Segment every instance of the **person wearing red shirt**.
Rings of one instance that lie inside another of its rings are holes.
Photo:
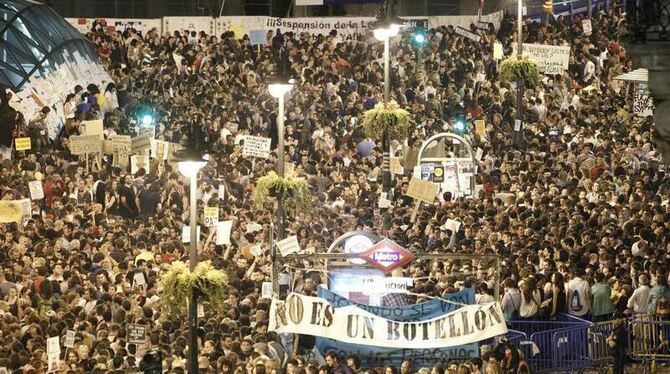
[[[46,209],[51,206],[52,199],[57,196],[62,196],[65,191],[65,186],[62,179],[60,175],[53,173],[47,179],[44,185],[44,205]]]

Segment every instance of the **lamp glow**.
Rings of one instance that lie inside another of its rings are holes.
[[[392,24],[388,26],[390,27],[384,28],[377,28],[373,30],[374,37],[379,40],[382,41],[389,39],[395,36],[399,33],[400,26],[396,24]]]
[[[421,44],[425,42],[425,36],[422,34],[417,34],[414,36],[414,40],[418,43]]]
[[[191,178],[195,176],[202,167],[206,166],[207,162],[205,161],[179,161],[178,166],[179,172],[186,177]]]
[[[280,98],[282,97],[293,88],[293,84],[273,83],[275,84],[269,84],[268,87],[269,92],[272,96],[276,98]]]
[[[153,122],[153,118],[151,115],[147,114],[145,114],[142,118],[142,124],[146,126],[150,126]]]

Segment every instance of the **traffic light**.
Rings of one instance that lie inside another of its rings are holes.
[[[151,107],[147,105],[141,105],[137,111],[137,120],[140,125],[144,127],[149,127],[154,125],[155,117],[155,110]]]
[[[553,12],[553,0],[545,0],[543,4],[543,12],[547,14],[552,14]]]
[[[427,41],[427,34],[425,29],[421,28],[416,28],[412,35],[412,44],[413,44],[415,48],[422,48],[425,44]]]

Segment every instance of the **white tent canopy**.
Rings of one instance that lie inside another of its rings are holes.
[[[619,80],[636,83],[648,83],[648,69],[640,68],[633,71],[619,75],[613,79]]]

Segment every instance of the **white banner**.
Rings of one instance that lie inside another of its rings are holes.
[[[276,243],[278,249],[283,257],[300,251],[300,247],[297,238],[297,236],[293,235],[281,240]]]
[[[429,28],[436,28],[442,26],[459,26],[469,30],[471,23],[483,28],[484,24],[493,23],[495,30],[499,29],[502,18],[504,14],[502,10],[497,12],[485,15],[482,15],[480,22],[477,15],[459,16],[432,16],[428,18]]]
[[[475,42],[480,42],[482,37],[466,29],[459,26],[458,26],[454,28],[455,33],[462,36]]]
[[[389,293],[407,293],[409,288],[413,286],[413,278],[397,277],[367,276],[361,276],[363,277],[358,277],[362,288],[364,288],[367,293],[378,293],[382,294]]]
[[[196,32],[204,31],[210,35],[217,34],[215,18],[209,17],[164,17],[162,21],[163,28],[162,33],[174,33],[174,31],[185,32],[183,31]]]
[[[537,63],[541,72],[547,74],[559,74],[568,69],[569,65],[570,50],[570,46],[559,46],[536,44],[532,44],[524,43],[523,46],[522,54],[529,57]],[[512,43],[513,49],[512,55],[517,55],[517,43]]]
[[[155,29],[160,33],[162,30],[162,19],[159,18],[155,19],[129,19],[107,18],[66,18],[66,20],[80,32],[85,34],[92,31],[93,22],[97,20],[106,22],[108,32],[109,31],[124,31],[129,28],[132,28],[143,33],[144,35],[153,29]]]
[[[353,305],[334,309],[326,299],[291,293],[285,301],[276,299],[272,300],[268,330],[280,333],[294,333],[325,337],[348,343],[398,349],[413,348],[441,348],[466,344],[483,340],[507,333],[508,329],[499,303],[492,303],[464,306],[456,311],[432,319],[416,322],[398,322],[382,318]]]

